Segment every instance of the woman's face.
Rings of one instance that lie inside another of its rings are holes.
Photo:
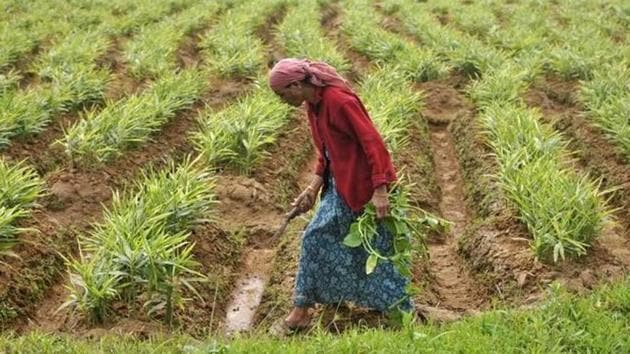
[[[300,107],[306,98],[304,92],[301,82],[295,82],[283,88],[275,90],[274,91],[284,102],[295,107]]]

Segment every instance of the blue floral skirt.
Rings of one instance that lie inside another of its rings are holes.
[[[408,311],[412,309],[412,303],[404,292],[409,280],[398,273],[392,263],[380,261],[372,274],[366,275],[365,264],[369,254],[362,247],[352,248],[345,246],[342,242],[349,231],[350,226],[360,214],[352,211],[338,193],[333,178],[328,176],[327,184],[314,217],[307,227],[303,235],[298,273],[296,278],[294,306],[309,307],[316,303],[327,304],[337,304],[348,300],[358,306],[387,312],[395,303],[400,310]],[[390,254],[392,247],[391,237],[382,225],[378,225],[378,234],[373,243],[382,254]]]

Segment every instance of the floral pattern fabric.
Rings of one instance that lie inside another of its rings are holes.
[[[372,274],[366,275],[365,264],[369,254],[361,247],[351,248],[344,245],[343,240],[348,233],[351,225],[360,214],[352,211],[337,192],[333,178],[328,176],[327,185],[314,217],[303,234],[298,272],[296,279],[294,305],[301,307],[311,306],[316,303],[327,304],[336,304],[347,300],[359,306],[386,312],[392,305],[397,304],[401,310],[410,311],[413,304],[404,292],[409,280],[398,273],[392,263],[380,261]],[[382,225],[378,225],[378,233],[373,243],[382,254],[389,254],[392,248],[391,237]]]

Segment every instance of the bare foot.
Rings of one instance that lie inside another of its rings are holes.
[[[303,328],[307,326],[310,322],[310,316],[308,312],[308,307],[294,307],[285,320],[285,323],[291,328]]]

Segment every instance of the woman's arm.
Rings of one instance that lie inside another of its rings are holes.
[[[372,182],[372,186],[375,190],[382,185],[386,185],[395,180],[395,173],[392,167],[391,158],[383,140],[359,101],[355,98],[346,101],[340,105],[338,113],[339,118],[336,123],[340,125],[343,130],[348,132],[357,139],[363,150],[367,158],[371,170]]]
[[[382,138],[374,126],[366,111],[358,100],[353,98],[345,102],[340,106],[338,114],[340,124],[343,125],[342,129],[348,131],[357,139],[363,150],[367,158],[371,171],[372,186],[375,190],[371,201],[374,205],[379,219],[387,215],[389,207],[389,198],[387,189],[387,185],[391,182],[395,180],[395,174],[391,162],[391,158]]]

